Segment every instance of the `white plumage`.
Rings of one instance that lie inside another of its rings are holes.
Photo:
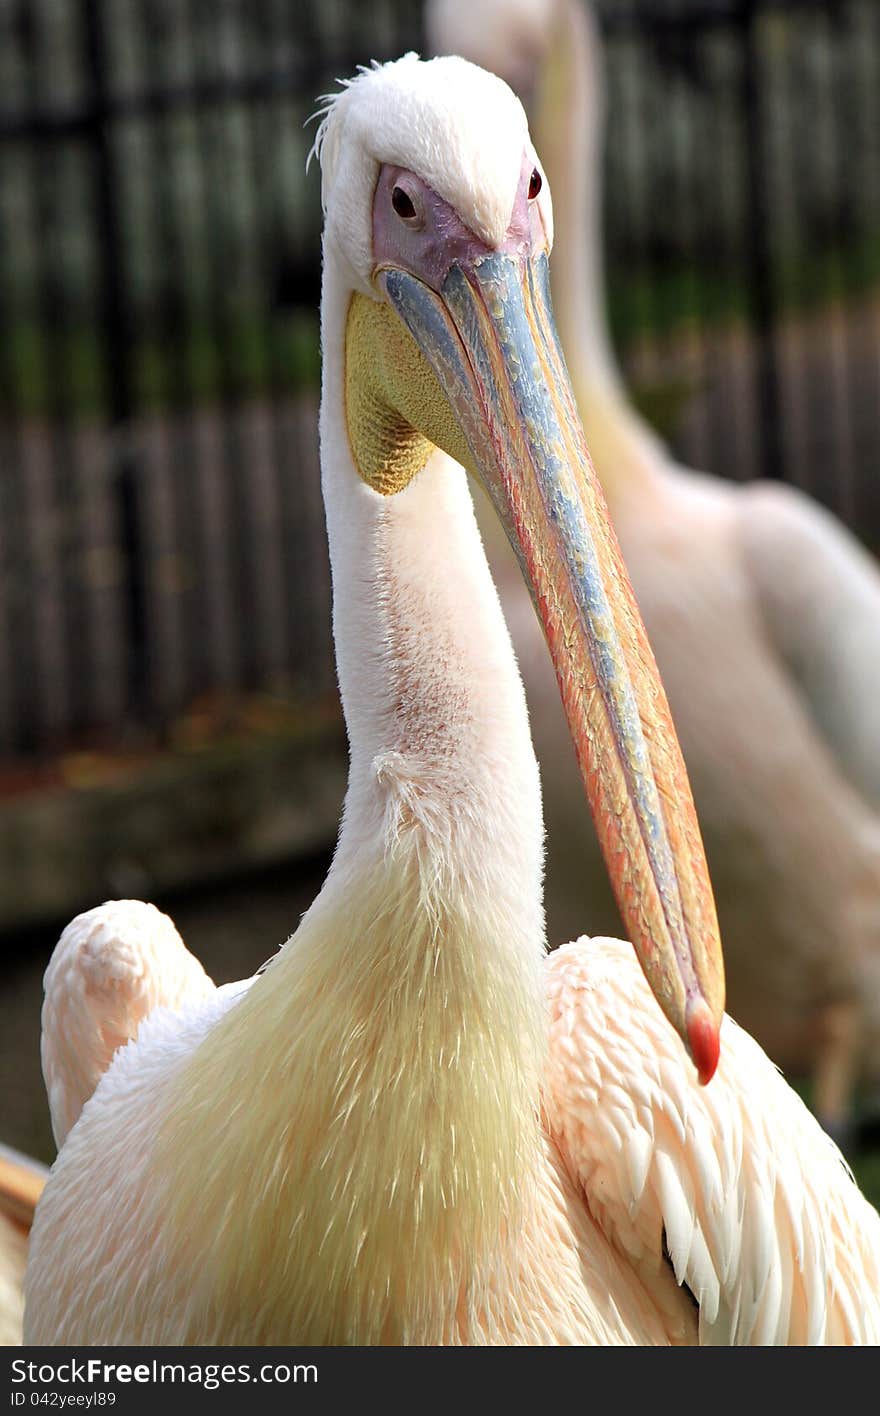
[[[709,1087],[695,1088],[682,1068],[674,1036],[657,1013],[630,949],[614,939],[565,945],[547,960],[551,1014],[550,1096],[569,1099],[570,1107],[549,1113],[601,1227],[638,1268],[657,1300],[671,1314],[669,1271],[660,1258],[665,1243],[677,1282],[687,1285],[699,1307],[699,1339],[702,1344],[806,1344],[878,1341],[880,1274],[876,1216],[857,1193],[845,1160],[752,1038],[729,1017],[724,1021],[719,1069]],[[638,1015],[638,1026],[624,1031],[613,1020]]]
[[[388,164],[424,206],[420,230],[492,229],[495,212],[524,211],[540,258],[545,236],[531,209],[530,150],[521,113],[500,81],[455,60],[422,65],[413,56],[362,75],[333,106],[323,131],[327,214],[323,308],[322,468],[334,583],[334,635],[351,751],[350,782],[337,852],[324,887],[292,938],[256,980],[218,992],[181,955],[164,919],[130,903],[103,907],[67,938],[65,967],[47,973],[46,1028],[65,1011],[62,988],[84,995],[81,1074],[100,1066],[109,1039],[139,1024],[136,1038],[116,1052],[65,1140],[35,1217],[27,1282],[27,1340],[39,1343],[538,1344],[876,1340],[880,1331],[880,1223],[829,1141],[754,1043],[726,1021],[721,1072],[705,1090],[626,949],[614,940],[581,941],[545,959],[540,791],[521,683],[480,542],[464,470],[435,449],[402,489],[383,495],[362,474],[344,394],[347,356],[369,378],[351,329],[352,308],[386,333],[389,305],[369,283],[393,217],[377,204]],[[696,952],[683,1037],[712,1040],[712,965]],[[380,180],[358,181],[373,202],[373,248],[363,254],[364,212],[357,212],[350,245],[335,201],[360,166]],[[176,1006],[157,988],[154,1011],[142,1018],[144,962],[154,956],[153,930],[175,962]],[[518,161],[468,163],[487,110],[513,115],[505,130]],[[445,154],[456,204],[417,183],[422,153]],[[412,345],[396,365],[391,345],[381,344],[388,399],[419,364]],[[636,849],[622,844],[620,868],[640,910],[651,910]],[[567,693],[573,721],[597,722],[596,692]],[[83,1091],[55,1085],[62,1129]],[[367,422],[406,441],[390,403]],[[508,268],[530,272],[531,247],[521,236]],[[673,801],[678,857],[692,845]],[[458,271],[475,275],[466,234]],[[83,986],[82,974],[114,979],[114,988]],[[614,624],[600,624],[608,656],[614,653]],[[126,915],[133,909],[138,943],[129,951]],[[580,630],[555,649],[561,666]],[[46,1055],[59,1058],[58,1038],[46,1035]],[[77,935],[98,941],[98,951],[75,947]]]
[[[60,1148],[119,1047],[136,1037],[140,1022],[158,1008],[176,1009],[216,991],[200,963],[185,948],[171,920],[150,904],[128,900],[109,903],[77,916],[63,932],[44,976],[41,1057],[56,1144]]]

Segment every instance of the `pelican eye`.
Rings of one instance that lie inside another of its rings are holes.
[[[542,186],[542,178],[537,168],[534,168],[530,177],[528,189],[528,198],[530,201],[535,199],[541,190]]]
[[[392,191],[391,198],[393,209],[403,221],[413,221],[417,215],[415,206],[409,195],[399,186],[394,186]]]

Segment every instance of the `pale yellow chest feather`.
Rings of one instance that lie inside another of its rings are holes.
[[[503,1246],[529,1204],[539,1145],[538,1103],[544,1019],[499,963],[499,950],[468,934],[467,919],[425,907],[418,870],[387,868],[330,907],[313,909],[292,943],[207,1039],[180,1077],[158,1160],[181,1249],[188,1256],[191,1287],[184,1341],[236,1343],[365,1344],[440,1341],[485,1304],[485,1288]],[[493,920],[482,917],[479,930],[492,932]]]

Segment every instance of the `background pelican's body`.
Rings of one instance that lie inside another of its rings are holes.
[[[880,621],[880,576],[873,561],[831,515],[792,488],[766,482],[739,487],[677,466],[627,400],[609,342],[601,277],[601,45],[589,7],[577,0],[430,0],[427,23],[434,49],[467,56],[517,82],[530,96],[532,128],[553,189],[557,239],[552,272],[559,328],[590,447],[666,689],[691,780],[720,916],[731,1011],[786,1070],[817,1071],[816,1107],[830,1124],[844,1124],[855,1077],[880,1085]],[[590,824],[578,810],[578,786],[561,744],[558,698],[520,577],[508,566],[502,593],[530,700],[550,835],[548,881],[555,903],[550,938],[574,928],[584,879],[589,880],[597,919],[604,927],[612,908]]]
[[[353,290],[364,284],[351,250],[365,224],[356,211],[353,244],[341,226],[332,186],[324,260],[322,462],[334,587],[334,636],[352,760],[339,846],[323,890],[280,955],[245,990],[208,993],[174,1012],[158,1007],[114,1058],[66,1139],[36,1215],[28,1277],[27,1340],[38,1343],[651,1343],[709,1341],[871,1341],[879,1334],[880,1220],[860,1195],[834,1149],[757,1048],[728,1023],[719,1076],[706,1091],[623,944],[585,940],[545,961],[541,883],[543,835],[539,783],[521,682],[478,534],[464,471],[437,451],[404,491],[382,497],[357,474],[343,413],[344,333]],[[360,77],[333,108],[323,167],[351,200],[358,170],[384,141],[382,160],[411,163],[418,137],[447,163],[462,205],[471,198],[474,112],[497,119],[479,151],[492,181],[492,141],[520,162],[526,135],[522,112],[499,82],[453,60],[423,67],[412,57]],[[516,170],[476,189],[507,221]],[[456,161],[455,137],[471,131],[471,147]],[[442,115],[444,144],[427,125]]]

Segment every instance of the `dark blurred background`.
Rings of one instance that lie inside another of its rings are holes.
[[[64,921],[108,896],[143,895],[168,909],[217,981],[249,974],[291,933],[318,887],[332,847],[345,779],[344,738],[334,689],[326,550],[317,466],[320,179],[306,164],[317,97],[361,63],[423,48],[421,4],[399,0],[0,0],[0,983],[0,1139],[52,1159],[38,1054],[41,973]],[[740,480],[767,475],[792,481],[826,503],[874,550],[880,536],[880,0],[603,0],[608,94],[605,201],[607,289],[615,343],[635,400],[687,464]]]

